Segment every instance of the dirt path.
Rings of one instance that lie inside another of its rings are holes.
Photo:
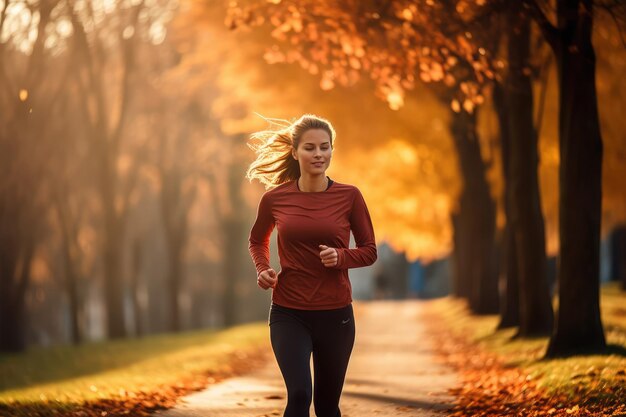
[[[439,416],[446,409],[452,406],[456,399],[446,392],[458,383],[457,376],[449,369],[435,362],[431,342],[425,334],[420,313],[426,305],[419,301],[399,301],[395,302],[367,302],[355,303],[355,318],[357,329],[356,342],[349,366],[340,405],[344,417],[399,416]],[[211,386],[205,390],[188,396],[175,408],[156,414],[160,417],[260,417],[281,416],[286,402],[284,385],[275,361],[272,359],[266,367],[242,377],[233,378]],[[312,408],[310,416],[316,416]]]

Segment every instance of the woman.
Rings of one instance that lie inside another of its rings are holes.
[[[258,274],[257,285],[264,290],[273,289],[269,320],[271,345],[287,387],[287,404],[284,417],[308,417],[312,396],[317,417],[340,417],[339,402],[349,358],[354,344],[355,329],[348,269],[371,265],[377,257],[373,226],[364,200],[359,190],[354,186],[333,181],[325,174],[331,161],[335,132],[330,122],[320,117],[307,114],[281,130],[257,132],[251,136],[261,144],[251,145],[258,157],[248,169],[247,178],[258,179],[270,189],[261,198],[256,219],[249,236],[249,250]],[[269,265],[269,239],[275,225],[278,233],[278,251],[281,269],[277,274]],[[312,390],[310,363],[312,353],[315,379]],[[357,248],[349,248],[350,229],[354,236]]]

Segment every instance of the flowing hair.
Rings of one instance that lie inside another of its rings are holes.
[[[286,120],[262,118],[280,127],[276,130],[264,130],[253,133],[250,137],[251,141],[247,144],[257,155],[256,160],[252,162],[245,175],[249,180],[258,179],[267,189],[275,187],[288,181],[298,179],[300,175],[299,161],[292,157],[292,149],[297,149],[303,134],[307,131],[313,129],[321,129],[327,132],[330,138],[331,149],[333,148],[336,134],[332,124],[324,118],[311,114],[304,114],[299,119],[292,123]]]

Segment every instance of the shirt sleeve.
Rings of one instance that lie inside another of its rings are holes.
[[[357,248],[336,248],[338,255],[337,265],[333,268],[340,269],[345,269],[363,267],[373,264],[377,258],[377,249],[372,221],[363,196],[358,188],[355,188],[355,193],[350,218],[351,229],[354,236]]]
[[[269,247],[270,237],[274,228],[275,222],[272,213],[271,201],[266,192],[260,200],[257,212],[257,216],[249,235],[249,251],[257,271],[257,275],[270,267],[270,254]]]

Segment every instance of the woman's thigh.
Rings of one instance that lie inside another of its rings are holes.
[[[293,316],[273,309],[270,314],[269,324],[271,345],[278,364],[288,389],[294,389],[311,391],[311,377],[310,362],[313,345],[310,329],[304,323]]]

